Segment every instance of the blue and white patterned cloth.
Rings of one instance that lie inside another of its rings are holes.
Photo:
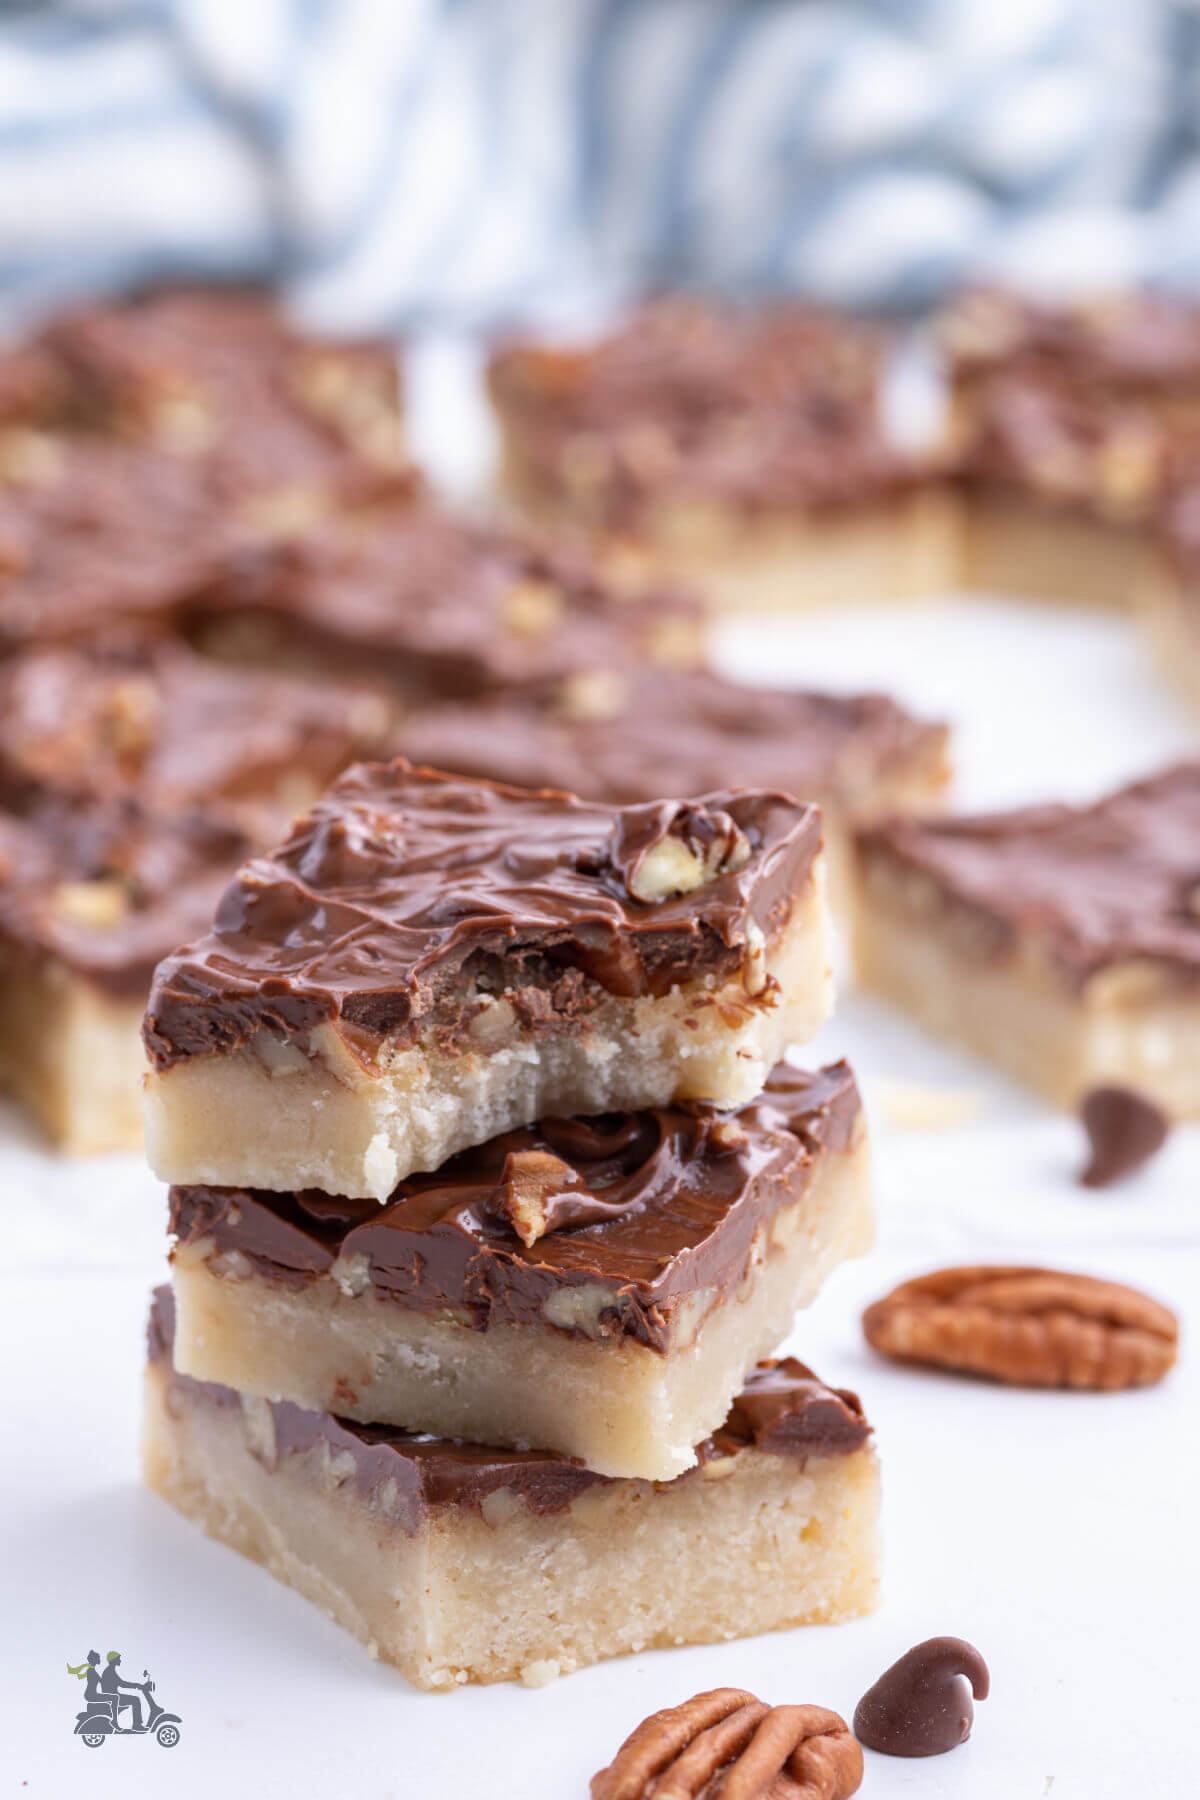
[[[781,289],[848,303],[910,306],[979,274],[1074,287],[1140,279],[1200,288],[1200,0],[65,0],[59,4],[0,6],[0,309],[14,317],[77,293],[170,274],[281,276],[314,317],[378,330],[439,318],[473,323],[543,313],[566,300],[677,280],[742,293]]]

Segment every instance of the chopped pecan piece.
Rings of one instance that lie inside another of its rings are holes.
[[[558,698],[558,709],[565,718],[574,721],[610,720],[617,717],[625,708],[629,695],[629,684],[625,677],[614,670],[600,668],[575,671],[563,679]]]
[[[97,931],[113,929],[121,923],[130,910],[129,898],[124,884],[114,877],[99,877],[94,879],[61,883],[53,892],[53,907],[58,916],[74,925]]]
[[[744,1690],[725,1688],[700,1694],[681,1705],[652,1714],[624,1741],[611,1765],[591,1779],[591,1800],[703,1800],[719,1792],[722,1800],[848,1800],[860,1787],[863,1765],[861,1749],[838,1714],[816,1706],[769,1707]]]
[[[863,1313],[863,1332],[874,1348],[893,1358],[969,1373],[1016,1385],[1110,1391],[1158,1382],[1175,1363],[1179,1323],[1168,1309],[1134,1289],[1087,1276],[1037,1268],[971,1266],[939,1270],[903,1284]]]
[[[546,1234],[566,1228],[606,1222],[627,1213],[639,1204],[637,1196],[621,1200],[610,1200],[590,1192],[580,1174],[552,1153],[529,1149],[509,1153],[503,1166],[497,1210],[528,1249]]]
[[[506,1158],[502,1173],[500,1210],[527,1249],[554,1227],[554,1201],[580,1184],[579,1176],[568,1164],[552,1153],[530,1149],[512,1152]]]
[[[643,903],[654,904],[698,890],[720,875],[734,872],[748,863],[752,851],[746,835],[728,812],[692,803],[654,802],[624,810],[611,854],[614,867],[630,894]]]
[[[503,622],[513,634],[522,638],[536,638],[547,634],[560,623],[564,610],[564,601],[561,592],[549,582],[529,576],[515,583],[506,596],[502,608]]]

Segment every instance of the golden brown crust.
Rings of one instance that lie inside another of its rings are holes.
[[[939,1270],[905,1283],[867,1309],[863,1316],[863,1332],[873,1347],[889,1357],[974,1374],[1015,1385],[1112,1391],[1160,1381],[1176,1361],[1178,1324],[1170,1310],[1132,1288],[1082,1275],[1035,1268],[970,1266]]]

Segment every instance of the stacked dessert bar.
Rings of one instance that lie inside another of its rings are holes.
[[[173,1286],[154,1298],[147,1379],[145,1477],[171,1504],[305,1594],[422,1687],[519,1676],[533,1682],[612,1654],[853,1615],[872,1605],[876,1576],[877,1470],[860,1404],[791,1358],[764,1362],[838,1261],[866,1250],[872,1233],[864,1124],[853,1076],[844,1064],[806,1073],[781,1060],[785,1046],[811,1036],[831,1005],[820,811],[781,792],[749,789],[623,806],[436,773],[400,760],[347,771],[272,853],[247,862],[222,895],[212,931],[159,965],[146,1020],[148,1154],[170,1188]]]

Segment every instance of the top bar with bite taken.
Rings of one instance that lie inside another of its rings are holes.
[[[455,1152],[548,1114],[592,1114],[693,1099],[734,1107],[754,1098],[786,1045],[809,1038],[829,1012],[830,982],[820,810],[777,791],[741,790],[616,809],[553,790],[532,791],[453,778],[400,761],[348,770],[273,855],[248,862],[225,891],[212,933],[159,965],[146,1020],[148,1155],[163,1179],[385,1198],[408,1173],[436,1168]]]

